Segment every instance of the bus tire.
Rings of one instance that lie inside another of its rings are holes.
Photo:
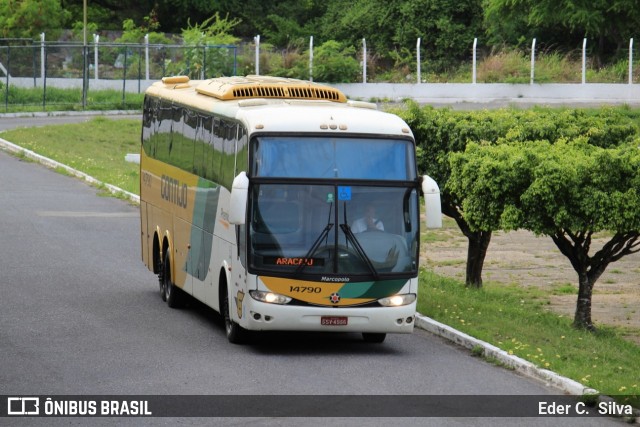
[[[161,259],[158,263],[158,276],[160,295],[162,299],[162,301],[166,302],[166,284],[164,268],[164,264]]]
[[[233,320],[230,313],[230,299],[228,295],[226,282],[221,282],[222,293],[220,302],[221,312],[224,323],[225,330],[228,341],[234,344],[243,344],[247,342],[248,336],[248,331],[243,328],[235,322]]]
[[[385,340],[386,336],[386,333],[362,333],[363,338],[365,342],[372,343],[381,343]]]
[[[175,286],[172,282],[171,277],[171,262],[169,252],[165,250],[165,255],[163,260],[161,272],[161,290],[164,290],[163,300],[166,301],[167,305],[172,308],[178,308],[181,304],[181,290]]]

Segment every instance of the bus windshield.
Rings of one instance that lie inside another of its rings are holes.
[[[305,178],[390,180],[413,181],[416,175],[413,143],[409,140],[389,139],[308,137],[303,138],[289,137],[270,137],[257,138],[253,143],[253,169],[250,175],[258,177]]]
[[[249,257],[250,269],[257,273],[283,276],[320,275],[324,277],[347,277],[353,281],[359,277],[363,280],[382,277],[415,275],[417,270],[418,234],[418,196],[415,187],[386,187],[366,185],[339,185],[298,184],[290,183],[255,183],[252,187],[249,221]]]

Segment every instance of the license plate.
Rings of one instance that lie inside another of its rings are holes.
[[[347,325],[348,323],[348,317],[344,316],[322,316],[321,319],[321,325],[336,326]]]

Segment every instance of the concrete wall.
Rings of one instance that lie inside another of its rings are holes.
[[[123,80],[89,79],[89,90],[97,90],[110,89],[119,91],[123,90]],[[66,88],[82,88],[82,79],[68,78],[47,78],[46,83],[47,87]],[[24,88],[43,87],[43,80],[40,78],[23,78],[13,77],[9,79],[9,84]],[[150,80],[126,80],[125,91],[132,93],[144,92],[154,81]],[[6,79],[0,79],[3,84],[6,83]]]
[[[386,100],[395,102],[410,97],[420,103],[433,104],[488,103],[527,104],[619,104],[640,105],[640,84],[541,84],[474,84],[454,83],[432,84],[427,83],[414,84],[366,83],[368,84],[343,84],[333,85],[341,89],[350,99],[359,99],[364,101],[373,100],[379,101]]]
[[[397,84],[385,83],[353,83],[351,84],[332,84],[352,99],[368,101],[387,101],[396,102],[408,98],[415,99],[418,103],[441,105],[483,104],[547,104],[551,105],[568,104],[574,105],[579,104],[626,104],[640,107],[640,84],[600,84],[596,83],[578,84],[506,84],[424,83],[420,84],[414,83]],[[89,79],[89,90],[110,89],[121,91],[123,87],[122,80]],[[47,87],[80,88],[82,84],[81,79],[47,78]],[[143,92],[154,81],[146,80],[127,80],[125,90],[129,92]],[[35,87],[33,78],[11,78],[9,84],[21,87]],[[40,78],[34,80],[36,87],[42,87],[42,82]]]

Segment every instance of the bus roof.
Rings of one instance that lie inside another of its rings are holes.
[[[407,124],[397,116],[377,110],[376,104],[365,102],[348,100],[342,92],[329,86],[301,80],[263,76],[225,77],[206,80],[191,80],[186,76],[178,76],[165,78],[149,87],[146,92],[149,95],[172,101],[204,112],[208,112],[242,122],[250,133],[259,132],[325,132],[333,134],[349,133],[385,135],[413,136]]]

